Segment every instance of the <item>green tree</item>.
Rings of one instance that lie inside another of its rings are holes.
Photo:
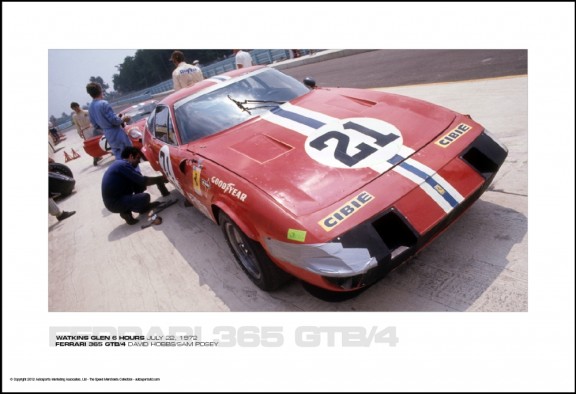
[[[95,82],[101,85],[104,93],[105,91],[105,94],[108,88],[109,90],[109,85],[105,83],[104,83],[103,79],[99,76],[95,77],[91,76],[90,78],[90,82],[92,83]]]
[[[170,62],[170,57],[173,50],[137,50],[134,56],[126,57],[123,63],[117,66],[118,73],[113,75],[112,80],[114,90],[120,93],[124,94],[148,88],[165,81],[171,79],[171,75],[174,69],[174,65]],[[199,60],[201,64],[209,64],[220,58],[231,54],[231,50],[182,50],[187,62],[191,63],[195,60]]]

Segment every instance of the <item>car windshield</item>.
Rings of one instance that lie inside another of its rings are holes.
[[[297,80],[274,69],[263,69],[229,83],[225,82],[210,88],[208,92],[190,96],[175,104],[176,123],[183,144],[208,136],[235,126],[247,120],[260,115],[284,102],[292,100],[309,92],[308,88]]]

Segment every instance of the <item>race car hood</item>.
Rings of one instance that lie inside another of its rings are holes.
[[[226,132],[203,141],[201,148],[195,148],[196,152],[235,173],[262,190],[295,215],[306,215],[326,207],[355,192],[410,156],[426,145],[453,122],[457,114],[442,107],[402,96],[370,91],[351,89],[320,89],[273,109]]]

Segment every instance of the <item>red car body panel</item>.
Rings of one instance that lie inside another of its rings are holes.
[[[142,140],[141,136],[144,128],[147,117],[140,117],[148,113],[157,104],[158,100],[148,100],[138,104],[127,107],[118,113],[124,116],[129,116],[136,120],[124,126],[124,128],[132,143],[136,147],[140,149],[142,148]],[[93,157],[100,157],[111,153],[111,149],[104,135],[100,135],[84,140],[83,147],[87,154]],[[136,133],[131,133],[132,129],[138,132]]]
[[[372,271],[388,271],[415,253],[453,222],[488,186],[506,156],[506,150],[486,134],[483,127],[468,117],[436,105],[399,95],[345,88],[321,88],[310,92],[228,129],[186,144],[166,144],[154,137],[152,130],[145,129],[143,151],[153,167],[163,172],[193,205],[216,223],[218,210],[225,211],[247,236],[260,243],[279,267],[308,283],[334,291],[354,290],[370,283]],[[327,271],[296,262],[299,258],[306,259],[306,253],[317,245],[332,245],[342,239],[350,245],[362,246],[364,237],[371,256],[378,261],[378,267],[364,268],[345,278],[344,270]],[[191,96],[200,96],[203,89],[209,90],[222,81],[209,79],[164,98],[160,105],[169,107],[171,119],[175,118],[174,106]],[[222,80],[234,80],[262,67],[254,67],[223,74]],[[403,239],[388,229],[397,226]],[[180,134],[178,120],[174,125],[176,136]],[[299,245],[304,250],[300,256],[298,250]]]
[[[93,157],[101,157],[107,154],[111,154],[111,148],[107,142],[104,135],[98,135],[100,136],[95,136],[88,139],[84,140],[83,147],[85,152],[89,155]],[[132,137],[130,134],[130,130],[134,128],[138,129],[139,131],[143,130],[145,123],[145,119],[142,120],[132,125],[126,127],[125,130],[129,137],[133,145],[138,148],[142,148],[142,139],[140,136],[136,137]]]

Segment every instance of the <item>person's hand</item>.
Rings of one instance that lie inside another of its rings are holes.
[[[122,119],[123,122],[127,124],[130,122],[131,118],[130,116],[124,116]]]

